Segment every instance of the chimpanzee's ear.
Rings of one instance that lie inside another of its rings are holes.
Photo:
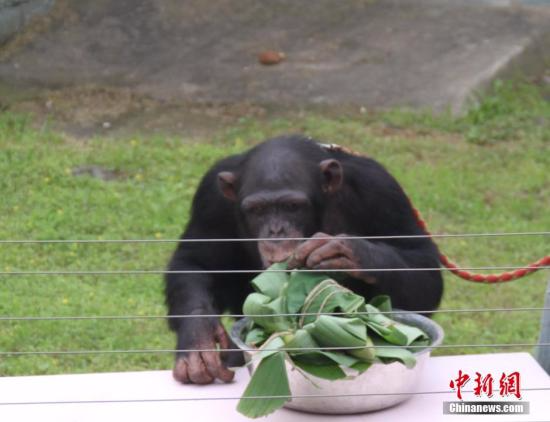
[[[235,189],[236,175],[231,172],[226,171],[218,173],[218,185],[223,195],[228,199],[232,201],[236,201],[237,197],[236,191]]]
[[[322,187],[323,191],[329,193],[333,193],[337,191],[341,188],[343,181],[343,170],[340,162],[334,159],[328,159],[323,161],[319,163],[323,177],[323,183]]]

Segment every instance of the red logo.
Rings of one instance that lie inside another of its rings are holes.
[[[462,387],[470,380],[470,376],[466,374],[463,374],[461,370],[459,370],[459,372],[458,376],[455,380],[451,380],[450,383],[450,387],[453,389],[457,388],[456,389],[458,399],[462,400],[462,396],[461,391]]]
[[[503,372],[499,382],[500,384],[500,395],[504,397],[505,396],[513,395],[519,399],[521,398],[520,385],[520,375],[517,371],[507,375]]]
[[[502,374],[499,380],[499,393],[501,397],[506,397],[512,395],[521,400],[520,383],[520,373],[516,371],[509,374],[502,373]],[[484,395],[489,398],[493,396],[493,388],[494,380],[491,373],[484,375],[476,371],[476,375],[474,379],[475,385],[473,391],[476,397],[481,397]],[[462,400],[462,388],[471,380],[471,376],[459,370],[458,377],[450,381],[450,388],[456,391],[457,398]]]
[[[485,394],[488,398],[492,397],[493,393],[493,376],[489,373],[484,377],[478,372],[476,372],[476,376],[475,381],[476,384],[474,388],[474,393],[477,397],[481,397],[482,394]]]

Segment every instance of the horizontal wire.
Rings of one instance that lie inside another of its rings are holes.
[[[0,240],[0,244],[61,243],[177,243],[214,242],[239,242],[269,240],[273,239],[254,238],[252,239],[125,239],[57,240]],[[108,275],[131,274],[185,274],[208,273],[214,274],[227,273],[258,273],[258,270],[199,271],[139,270],[117,270],[113,271],[28,271],[0,272],[0,275]],[[129,353],[157,353],[210,352],[221,351],[217,349],[152,349],[150,350],[105,350],[57,351],[0,352],[0,356],[9,357],[35,355],[67,355]],[[126,403],[219,400],[240,400],[241,397],[204,397],[202,398],[101,400],[30,402],[0,402],[0,405],[28,405],[73,404]],[[40,317],[0,317],[0,320],[56,320],[79,319],[153,319],[207,317],[244,317],[240,314],[224,314],[222,315],[118,316]],[[359,240],[440,237],[479,237],[549,235],[550,232],[517,232],[515,233],[493,233],[385,236],[353,236],[341,237],[342,239]],[[449,394],[455,391],[432,391],[430,392],[374,393],[330,395],[282,396],[255,396],[248,399],[285,398],[317,398],[396,395]],[[419,311],[390,311],[380,312],[389,314],[463,312],[518,311],[546,311],[550,308],[495,308],[491,309],[462,309]],[[503,344],[474,344],[433,346],[430,348],[495,347],[532,347],[550,346],[550,343],[507,343]],[[399,348],[403,346],[383,345],[374,346],[311,348],[261,349],[267,351],[347,350],[378,347],[383,348]],[[427,271],[450,270],[445,268],[410,268],[386,269],[353,269],[353,271],[373,272],[396,271]],[[452,270],[487,270],[528,269],[533,267],[526,266],[518,267],[506,266],[504,267],[482,267],[456,268]],[[305,272],[343,272],[347,270],[301,270]],[[224,349],[225,352],[258,351],[258,349]],[[523,388],[524,391],[535,391],[550,390],[550,388]],[[279,314],[285,316],[319,315],[303,313],[301,314]],[[287,238],[278,240],[307,240],[310,238]],[[287,272],[290,270],[268,270],[268,272]],[[407,346],[411,348],[428,348],[425,346]],[[538,269],[548,269],[550,266],[542,266]],[[342,313],[328,313],[328,315],[337,315]]]
[[[127,399],[91,400],[73,400],[51,401],[4,402],[0,402],[0,406],[33,405],[50,405],[73,404],[98,404],[123,403],[171,402],[206,401],[237,400],[241,400],[243,397],[235,396],[229,396],[223,397],[219,396],[217,397],[190,397],[168,398]],[[262,400],[269,399],[302,399],[325,398],[352,397],[383,396],[435,395],[444,394],[456,394],[455,390],[440,390],[436,391],[412,391],[408,392],[376,393],[354,393],[332,394],[294,395],[273,395],[251,396],[245,398],[245,400],[256,399]],[[522,387],[521,391],[549,391],[550,387]],[[461,390],[462,393],[473,393],[475,390]]]
[[[490,271],[513,270],[522,269],[550,269],[550,265],[546,265],[536,266],[529,265],[525,266],[497,266],[463,267],[450,268],[442,267],[410,268],[369,268],[359,269],[355,268],[347,269],[279,269],[253,270],[153,270],[74,270],[30,271],[4,271],[0,272],[0,276],[39,275],[140,275],[163,274],[253,274],[263,272],[267,273],[269,272],[274,273],[281,272],[286,273],[290,272],[319,273],[367,272],[394,272],[441,271],[479,271],[483,270]]]
[[[245,318],[243,317],[255,318],[279,316],[288,317],[313,316],[326,315],[336,316],[347,315],[350,313],[340,312],[322,312],[318,313],[312,312],[310,313],[292,313],[262,314],[190,314],[168,315],[110,315],[72,316],[0,316],[0,321],[49,321],[82,320],[123,320],[146,319],[174,319],[197,318],[220,318],[224,317],[235,318]],[[422,310],[414,311],[399,310],[385,311],[379,311],[380,314],[400,315],[413,314],[463,313],[492,312],[516,312],[539,311],[550,311],[550,307],[530,307],[528,308],[486,308],[452,309]],[[368,315],[370,312],[354,312],[353,315]]]
[[[283,240],[288,240],[303,241],[311,239],[307,237],[289,237],[285,238],[228,238],[198,239],[125,239],[49,239],[45,240],[33,239],[28,239],[12,240],[8,239],[0,240],[0,244],[44,244],[49,243],[53,244],[58,243],[190,243],[213,242],[245,242]],[[372,240],[395,239],[434,238],[476,237],[492,237],[515,236],[543,236],[550,235],[550,231],[536,231],[532,232],[516,232],[482,233],[446,234],[397,235],[379,236],[338,236],[339,239],[352,240]],[[322,236],[315,239],[325,239]],[[327,240],[333,237],[326,237]]]
[[[493,344],[470,344],[448,345],[436,345],[432,346],[420,345],[399,346],[397,345],[374,345],[339,347],[279,348],[241,348],[235,348],[221,349],[217,348],[185,349],[158,349],[94,350],[43,351],[4,351],[0,352],[0,357],[16,357],[36,355],[74,355],[97,354],[131,354],[176,353],[207,352],[260,352],[264,351],[283,352],[295,352],[314,351],[351,350],[374,349],[378,348],[391,349],[438,349],[461,348],[471,347],[474,348],[487,348],[492,347],[496,348],[523,347],[549,347],[550,343],[497,343]]]

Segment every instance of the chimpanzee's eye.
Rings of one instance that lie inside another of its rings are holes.
[[[263,205],[258,204],[249,208],[248,210],[251,214],[255,214],[257,215],[261,214],[265,211],[266,207]]]
[[[298,203],[294,202],[287,202],[284,207],[286,211],[290,212],[294,212],[298,211],[300,207]]]

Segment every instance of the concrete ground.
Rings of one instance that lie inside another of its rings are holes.
[[[328,106],[379,107],[402,106],[463,109],[469,97],[496,77],[518,73],[541,77],[548,68],[550,49],[550,2],[544,0],[518,1],[428,0],[320,0],[314,1],[276,0],[265,2],[250,0],[157,0],[153,2],[144,0],[58,0],[51,14],[31,25],[22,33],[0,48],[0,103],[9,105],[48,90],[50,96],[74,98],[67,109],[86,103],[86,95],[96,96],[90,108],[122,107],[125,114],[150,106],[153,110],[159,104],[209,104],[289,107]],[[266,50],[281,51],[286,56],[279,64],[268,66],[258,63],[258,54]],[[43,108],[54,104],[50,98],[39,105]]]

